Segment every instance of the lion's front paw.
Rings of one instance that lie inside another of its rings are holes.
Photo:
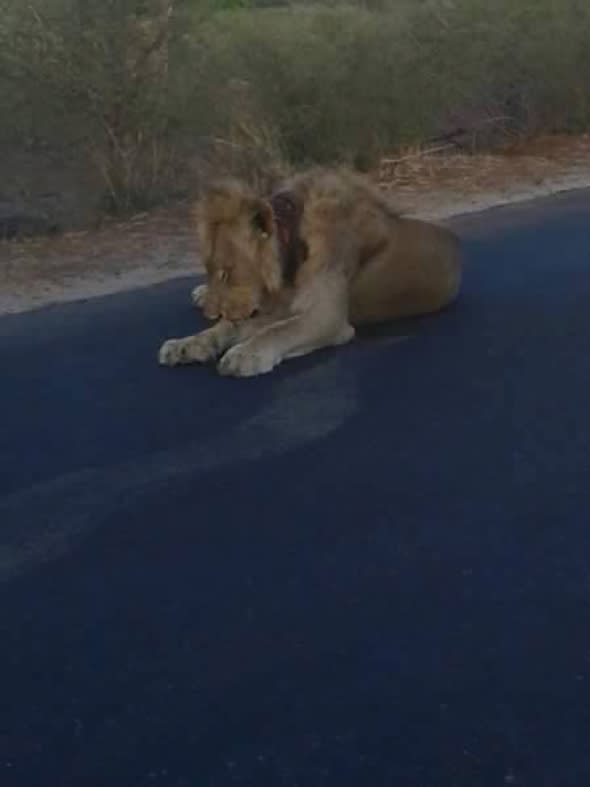
[[[270,372],[278,363],[280,359],[275,354],[267,348],[258,348],[247,343],[243,343],[235,346],[226,352],[218,364],[218,370],[220,374],[228,376],[243,377],[249,377],[259,375]]]
[[[196,307],[202,309],[204,305],[207,294],[208,288],[206,284],[202,284],[197,286],[192,290],[191,295],[192,304]]]
[[[160,364],[167,366],[175,366],[183,363],[187,363],[188,359],[186,355],[186,342],[182,339],[172,339],[163,343],[159,351],[158,358]]]
[[[183,339],[172,339],[165,342],[160,348],[158,357],[160,365],[171,366],[194,363],[204,363],[216,357],[216,349],[215,344],[207,335],[203,334],[192,337],[188,337]]]

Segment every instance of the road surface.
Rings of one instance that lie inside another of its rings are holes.
[[[187,281],[0,319],[2,427],[0,441],[0,779],[2,787],[482,787],[497,785],[583,787],[590,779],[590,195],[580,192],[456,221],[466,245],[468,263],[462,300],[448,313],[377,332],[343,348],[288,362],[269,376],[243,381],[224,379],[203,368],[163,369],[155,354],[162,339],[190,331],[195,323]]]

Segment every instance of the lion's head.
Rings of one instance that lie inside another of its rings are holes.
[[[200,248],[207,275],[207,293],[203,306],[205,315],[210,319],[221,317],[233,321],[247,319],[262,309],[265,301],[269,296],[278,291],[281,285],[281,272],[273,211],[270,203],[258,197],[244,185],[235,181],[224,181],[213,186],[198,205],[196,214]]]

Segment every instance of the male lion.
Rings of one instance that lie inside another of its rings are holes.
[[[215,324],[196,335],[164,342],[159,353],[159,363],[172,366],[221,358],[217,368],[222,375],[251,376],[268,372],[283,360],[352,340],[356,326],[437,311],[452,302],[458,294],[462,270],[459,240],[448,230],[425,222],[399,217],[381,194],[360,178],[348,172],[313,170],[293,178],[267,200],[257,196],[247,186],[230,180],[213,187],[197,207],[197,226],[208,282],[193,291],[193,300]]]

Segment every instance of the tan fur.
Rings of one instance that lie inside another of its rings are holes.
[[[196,220],[208,282],[193,291],[193,300],[210,319],[222,318],[212,327],[195,336],[165,342],[160,351],[160,363],[167,365],[207,361],[221,356],[219,372],[244,377],[269,371],[284,359],[351,340],[356,326],[438,311],[452,302],[458,295],[462,268],[459,241],[450,231],[439,226],[399,216],[380,193],[360,177],[343,171],[315,170],[296,176],[284,186],[304,208],[299,233],[308,250],[291,283],[284,282],[272,206],[237,181],[216,185],[197,207]]]

